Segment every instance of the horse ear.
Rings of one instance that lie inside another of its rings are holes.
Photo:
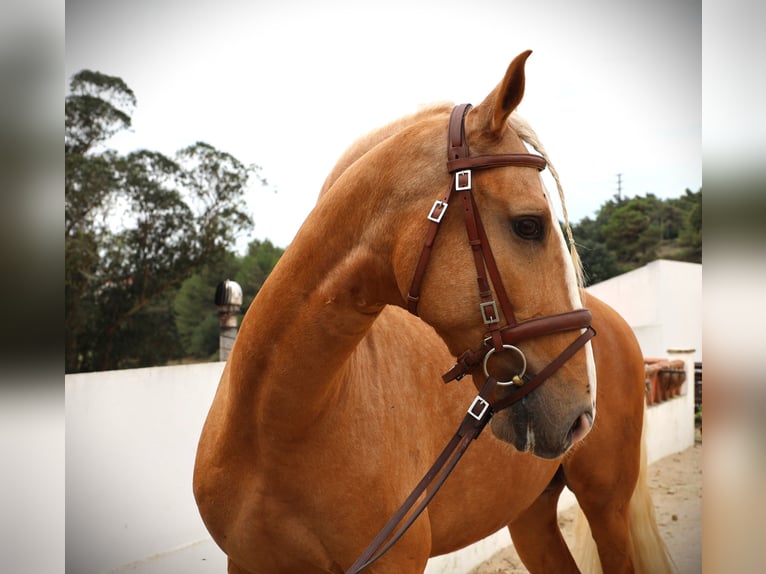
[[[516,56],[510,64],[502,81],[477,108],[485,111],[483,115],[486,121],[486,130],[498,136],[501,134],[511,113],[515,110],[523,98],[525,85],[525,76],[524,71],[525,63],[532,51],[528,50]]]

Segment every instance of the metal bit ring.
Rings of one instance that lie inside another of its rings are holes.
[[[527,363],[525,355],[518,347],[504,343],[503,350],[514,351],[521,357],[522,363],[521,372],[515,375],[511,380],[505,381],[497,380],[497,384],[503,386],[515,385],[519,386],[524,384],[523,377],[526,371]],[[490,375],[487,366],[489,357],[496,352],[496,348],[492,347],[484,357],[483,366],[484,373],[488,378]]]

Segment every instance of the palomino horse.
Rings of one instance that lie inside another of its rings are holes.
[[[529,153],[508,119],[523,97],[525,52],[513,60],[499,86],[477,107],[430,107],[370,134],[349,149],[328,178],[319,201],[251,305],[225,368],[199,442],[194,478],[194,494],[208,531],[227,555],[230,573],[344,573],[404,500],[476,401],[476,390],[492,383],[491,430],[478,437],[425,511],[398,542],[366,571],[378,574],[422,573],[429,557],[459,549],[507,526],[522,559],[531,572],[578,572],[556,524],[556,502],[565,484],[574,492],[588,520],[604,572],[667,572],[669,562],[657,533],[644,479],[639,481],[644,401],[644,373],[641,353],[629,327],[610,307],[578,290],[575,269],[538,174],[546,161]],[[450,376],[470,374],[466,381],[443,384],[440,376],[460,357]],[[598,336],[586,342],[591,317]]]

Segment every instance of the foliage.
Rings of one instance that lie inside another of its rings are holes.
[[[257,176],[257,166],[245,166],[234,157],[202,142],[185,147],[173,159],[152,150],[138,150],[123,156],[105,147],[108,140],[117,132],[129,128],[136,97],[122,79],[86,70],[73,76],[65,107],[65,224],[66,370],[70,372],[155,364],[179,355],[183,348],[175,327],[173,298],[182,281],[209,262],[225,255],[239,235],[253,227],[250,216],[242,209],[242,197],[250,179]]]
[[[247,309],[269,274],[284,252],[283,248],[274,246],[269,240],[262,241],[254,240],[249,244],[247,254],[243,257],[235,279],[243,287],[243,311]]]
[[[593,284],[644,265],[658,258],[670,259],[700,263],[702,254],[701,210],[702,191],[692,192],[688,188],[680,198],[662,200],[650,193],[643,197],[625,198],[616,196],[602,205],[594,219],[586,217],[572,227],[589,284]]]
[[[225,253],[220,257],[207,263],[182,283],[174,302],[174,320],[181,342],[184,356],[197,359],[217,360],[219,325],[216,306],[214,304],[214,297],[217,284],[223,280],[234,276],[239,266],[239,258],[231,253]]]
[[[71,154],[85,154],[107,140],[116,133],[131,126],[131,113],[136,104],[135,95],[122,79],[85,69],[74,75],[70,83],[71,95],[65,100],[65,149],[67,156]]]
[[[269,241],[254,240],[249,244],[247,254],[241,257],[230,254],[219,260],[206,265],[199,271],[184,281],[175,300],[175,321],[183,349],[184,356],[200,359],[217,360],[219,343],[219,326],[216,308],[213,303],[216,286],[226,278],[233,278],[243,288],[243,302],[242,313],[244,314],[265,280],[283,253],[284,249],[276,247]]]

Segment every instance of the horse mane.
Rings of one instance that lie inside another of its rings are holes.
[[[327,177],[318,196],[319,199],[325,194],[345,170],[381,142],[396,134],[426,117],[440,112],[448,114],[454,105],[447,102],[422,105],[413,113],[401,117],[381,127],[372,130],[354,141],[341,156]]]
[[[382,127],[373,130],[357,139],[343,154],[327,177],[319,194],[320,199],[344,171],[378,144],[425,117],[440,112],[449,112],[455,104],[442,102],[421,106],[416,112],[402,117]],[[577,250],[569,220],[564,191],[557,171],[548,154],[536,133],[525,119],[514,111],[509,118],[509,124],[523,142],[529,145],[545,159],[551,174],[556,184],[562,208],[567,239],[570,254],[574,267],[578,287],[584,287],[584,272],[581,259]],[[555,215],[556,211],[550,195],[546,190],[551,212]]]
[[[548,154],[538,137],[527,121],[515,112],[510,115],[509,121],[510,125],[523,141],[533,147],[546,161],[551,174],[555,181],[562,208],[566,233],[571,257],[575,270],[577,281],[579,287],[584,287],[584,271],[581,259],[577,250],[570,223],[566,203],[564,191],[557,171]],[[556,213],[549,194],[545,193],[549,197],[552,213]]]

